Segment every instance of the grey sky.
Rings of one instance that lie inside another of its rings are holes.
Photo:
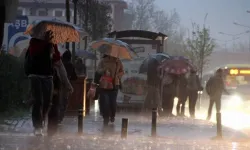
[[[183,26],[191,29],[191,20],[202,25],[204,21],[205,14],[208,13],[206,24],[210,27],[213,37],[217,39],[224,40],[229,40],[233,38],[225,35],[218,34],[218,32],[223,32],[233,34],[237,34],[249,30],[246,28],[237,26],[233,24],[234,20],[241,24],[250,25],[250,13],[245,12],[250,9],[250,0],[156,0],[157,6],[167,12],[175,8],[178,13],[180,14],[182,27]],[[250,34],[241,36],[239,40],[243,41],[247,41]]]

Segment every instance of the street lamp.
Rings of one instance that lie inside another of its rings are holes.
[[[239,36],[243,34],[250,33],[250,30],[248,30],[246,31],[241,33],[235,34],[230,34],[222,32],[219,32],[219,34],[230,36],[232,37],[233,45],[233,52],[235,49],[235,40],[240,38],[237,36]]]
[[[227,44],[228,42],[232,42],[234,40],[224,40],[214,39],[217,41],[224,43],[223,46],[224,44],[224,48],[227,52]],[[235,40],[240,39],[240,37],[236,37]]]
[[[241,26],[247,28],[249,28],[250,30],[250,26],[245,25],[237,23],[238,22],[233,22],[234,25]]]
[[[243,27],[248,28],[250,29],[250,26],[245,25],[237,23],[238,22],[233,22],[234,25],[235,23],[235,25]],[[250,50],[250,34],[249,36],[249,52]],[[246,31],[246,33],[250,33],[250,31]],[[250,11],[246,11],[249,13],[250,13]]]

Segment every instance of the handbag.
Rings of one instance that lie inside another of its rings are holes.
[[[96,90],[96,84],[92,83],[91,84],[89,91],[88,89],[87,96],[90,100],[91,99],[95,100]]]

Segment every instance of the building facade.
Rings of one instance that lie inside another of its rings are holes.
[[[66,15],[65,4],[65,0],[20,0],[20,2],[18,10],[18,15],[28,16],[45,17],[55,17],[61,20],[66,20],[65,13]],[[112,15],[113,23],[112,30],[122,30],[129,29],[132,22],[130,23],[129,24],[131,16],[130,14],[126,12],[127,7],[127,3],[125,1],[121,0],[104,0],[102,1],[106,1],[111,4],[112,12],[111,17]],[[70,3],[70,7],[71,23],[73,20],[73,3]]]

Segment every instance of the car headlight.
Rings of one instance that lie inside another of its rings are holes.
[[[198,91],[198,94],[203,94],[203,91]]]
[[[241,105],[243,101],[241,97],[238,95],[233,95],[230,99],[230,104],[235,105]]]

